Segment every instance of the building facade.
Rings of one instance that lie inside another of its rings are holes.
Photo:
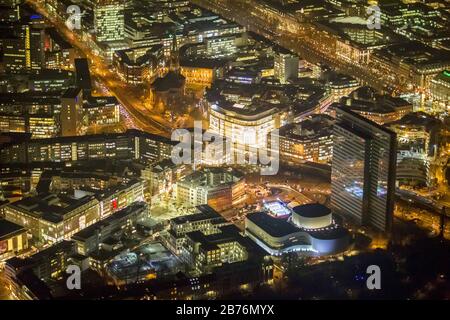
[[[392,223],[394,204],[396,168],[396,134],[366,119],[351,111],[341,108],[337,108],[337,122],[334,126],[333,133],[332,185],[331,206],[334,212],[350,218],[360,225],[370,226],[380,231],[389,231]]]
[[[94,26],[96,33],[96,37],[97,41],[102,42],[106,42],[119,41],[124,40],[125,35],[125,31],[124,12],[125,7],[122,1],[100,0],[94,7]]]

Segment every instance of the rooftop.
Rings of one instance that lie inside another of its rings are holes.
[[[72,236],[72,239],[77,240],[83,241],[93,236],[98,232],[101,232],[102,229],[110,225],[116,221],[123,219],[129,215],[146,208],[147,207],[146,203],[142,202],[135,202],[129,206],[119,211],[104,219],[99,221],[92,225],[80,231]]]
[[[308,218],[312,218],[325,216],[331,214],[331,210],[327,207],[323,205],[316,203],[314,204],[308,204],[297,206],[292,209],[294,213],[300,216]]]
[[[95,199],[94,197],[89,195],[79,198],[77,198],[65,195],[46,194],[25,198],[7,206],[32,215],[38,218],[41,218],[52,223],[58,223],[64,220],[65,215]]]
[[[252,213],[247,215],[247,219],[255,224],[269,234],[274,237],[280,238],[300,231],[300,229],[291,224],[285,219],[276,218],[269,215],[263,212]]]
[[[214,233],[206,235],[200,231],[193,231],[185,235],[195,242],[200,243],[205,250],[213,250],[218,249],[219,245],[224,243],[237,242],[241,242],[241,238],[240,231],[235,225],[226,225],[228,226],[223,226],[219,228],[219,232]]]
[[[26,229],[23,227],[14,223],[10,222],[6,220],[0,220],[0,241],[8,239],[16,235],[21,233],[26,232]]]
[[[297,123],[288,124],[280,128],[279,131],[280,136],[288,136],[292,138],[299,139],[310,139],[314,137],[326,135],[331,135],[332,131],[332,127],[334,123],[334,119],[326,114],[315,114],[301,122]]]
[[[182,185],[187,185],[199,187],[209,187],[211,188],[224,186],[233,184],[242,180],[244,177],[243,173],[237,170],[233,170],[221,168],[212,167],[210,168],[205,168],[200,171],[196,171],[191,174],[187,176],[179,182]]]
[[[197,207],[199,211],[199,213],[178,217],[171,220],[171,222],[178,225],[193,222],[211,219],[217,219],[221,220],[226,221],[222,216],[209,206],[207,205],[202,205]]]
[[[161,92],[167,91],[171,89],[179,89],[183,87],[185,83],[185,77],[182,75],[178,73],[171,71],[169,71],[164,77],[158,78],[151,84],[152,88],[156,91]]]

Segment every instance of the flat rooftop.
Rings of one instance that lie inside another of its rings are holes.
[[[300,229],[291,224],[285,219],[275,218],[263,212],[252,213],[247,215],[247,219],[255,224],[266,232],[270,235],[277,238],[283,237],[300,231]]]
[[[199,213],[178,217],[171,220],[171,222],[175,223],[176,224],[182,224],[186,223],[199,221],[211,219],[223,219],[224,223],[226,221],[223,217],[212,208],[210,206],[206,205],[202,205],[197,207],[199,211]]]
[[[136,202],[104,219],[99,221],[88,227],[78,232],[71,237],[75,240],[83,241],[93,236],[98,232],[117,221],[121,220],[125,218],[129,215],[134,213],[140,210],[145,209],[146,205],[144,202]]]
[[[245,177],[240,171],[234,170],[229,170],[222,168],[216,168],[212,167],[210,168],[206,168],[201,171],[197,171],[189,175],[179,182],[182,186],[188,184],[188,185],[201,187],[211,187],[211,188],[223,186],[235,183],[239,181]]]
[[[6,220],[0,220],[0,241],[8,239],[14,236],[24,232],[27,230],[23,227],[14,223],[10,222]]]
[[[49,194],[45,194],[43,195],[35,196],[22,199],[7,206],[38,218],[43,219],[52,223],[57,223],[63,221],[65,215],[95,199],[95,197],[89,195],[79,198],[77,198],[65,195]]]
[[[201,244],[204,249],[209,250],[213,250],[218,249],[220,244],[228,243],[232,242],[236,242],[240,243],[244,245],[241,238],[240,231],[235,225],[227,225],[219,228],[219,232],[214,233],[206,235],[200,231],[194,231],[186,234],[186,236],[193,240],[193,241]]]

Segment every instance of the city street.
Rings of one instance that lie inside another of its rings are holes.
[[[171,130],[171,126],[169,122],[165,120],[159,115],[151,113],[145,106],[144,102],[141,98],[142,93],[132,89],[124,83],[116,73],[109,68],[103,58],[93,53],[92,49],[74,32],[68,29],[66,25],[58,20],[47,12],[40,2],[36,0],[27,0],[37,11],[48,19],[58,30],[61,34],[70,44],[76,48],[89,60],[91,68],[90,69],[94,76],[101,81],[106,87],[118,100],[126,110],[128,114],[132,116],[133,126],[142,130],[152,133],[166,136],[170,136]]]
[[[308,32],[310,27],[307,23],[301,22],[292,16],[280,15],[274,14],[262,9],[256,1],[252,0],[194,0],[193,2],[197,4],[220,14],[227,18],[247,27],[247,29],[265,37],[278,44],[297,53],[301,57],[312,63],[324,63],[335,68],[338,71],[352,76],[364,83],[382,91],[388,91],[399,86],[392,77],[376,68],[359,66],[353,62],[349,62],[339,58],[332,49],[323,44],[314,41],[313,32]]]

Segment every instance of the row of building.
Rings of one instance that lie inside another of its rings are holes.
[[[47,92],[31,91],[20,93],[0,93],[0,131],[5,132],[30,133],[33,139],[73,136],[79,135],[84,133],[84,128],[94,125],[118,124],[120,121],[120,107],[116,98],[112,97],[93,97],[89,96],[85,98],[81,88],[70,87],[62,91],[51,91]],[[51,81],[49,76],[48,80]]]
[[[79,189],[71,190],[71,193],[42,193],[35,196],[24,197],[22,200],[16,201],[3,207],[2,212],[5,219],[11,222],[24,227],[29,232],[33,239],[34,244],[41,247],[50,244],[58,242],[64,239],[69,240],[72,235],[126,207],[137,201],[144,201],[144,184],[140,181],[132,180],[123,184],[101,190],[85,190]]]
[[[130,129],[124,133],[110,134],[103,134],[80,136],[73,136],[42,139],[34,139],[15,144],[13,143],[3,147],[0,151],[0,163],[9,163],[60,162],[70,162],[107,159],[124,160],[136,160],[146,163],[162,160],[166,158],[170,158],[173,146],[177,144],[177,142],[164,137],[133,129]]]

